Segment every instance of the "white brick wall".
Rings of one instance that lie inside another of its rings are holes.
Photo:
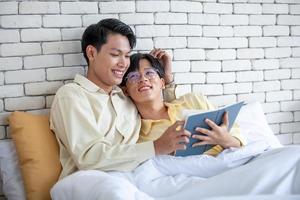
[[[23,58],[24,60],[24,69],[42,68],[46,68],[50,67],[61,66],[63,65],[62,55],[40,55],[38,56],[27,56]]]
[[[224,60],[226,61],[222,61],[222,70],[225,71],[236,71],[251,70],[251,64],[250,60]]]
[[[289,26],[264,26],[263,29],[263,35],[266,36],[274,36],[289,35]]]
[[[59,2],[20,2],[19,7],[19,12],[22,14],[47,14],[47,13],[51,14],[55,14],[60,12],[59,6]]]
[[[20,57],[0,57],[0,71],[6,71],[13,70],[17,70],[22,68],[22,58]]]
[[[11,44],[7,43],[9,44],[2,44],[1,47],[0,51],[0,55],[4,57],[9,56],[20,56],[33,55],[37,55],[41,54],[41,47],[39,43],[15,43]]]
[[[232,4],[228,4],[212,3],[204,3],[204,13],[210,13],[227,14],[231,14],[233,10],[233,8]]]
[[[2,72],[0,72],[0,85],[3,85],[4,83],[4,73]]]
[[[45,79],[45,70],[43,69],[37,69],[33,70],[25,70],[13,71],[9,71],[5,72],[5,79],[6,83],[10,84],[19,83],[33,82],[44,81]]]
[[[45,98],[43,97],[21,97],[19,98],[6,98],[5,101],[6,110],[9,111],[22,110],[39,109],[44,108],[45,106]],[[18,102],[22,102],[21,104]]]
[[[156,37],[165,36],[169,36],[169,26],[167,25],[140,25],[135,27],[136,31],[137,38],[138,37]]]
[[[61,40],[61,33],[59,29],[25,29],[21,31],[21,41],[25,42],[40,41],[50,41]]]
[[[201,2],[182,1],[171,1],[171,6],[170,8],[171,12],[191,12],[195,13],[196,12],[202,12],[202,6]]]
[[[133,28],[137,36],[137,46],[135,50],[146,52],[154,47],[166,48],[173,57],[173,71],[177,85],[176,94],[180,95],[193,91],[201,92],[208,96],[212,103],[219,106],[243,100],[247,102],[258,101],[262,103],[272,129],[284,144],[300,143],[300,1],[294,0],[244,0],[158,1],[154,0],[146,1],[133,0],[111,1],[78,0],[28,1],[10,1],[6,0],[0,2],[0,140],[9,137],[6,118],[13,110],[26,110],[36,113],[48,113],[55,93],[59,87],[73,79],[76,73],[85,74],[86,63],[82,55],[80,40],[83,32],[87,26],[102,19],[111,17],[118,18],[127,23]]]
[[[14,42],[19,42],[20,40],[20,35],[18,30],[1,30],[0,28],[0,43],[4,43],[7,42],[5,43]]]
[[[221,62],[219,61],[192,61],[191,63],[192,69],[191,67],[191,71],[197,71],[208,72],[221,71]]]
[[[223,93],[223,89],[222,85],[218,84],[195,84],[194,86],[193,84],[193,88],[192,86],[194,92],[199,92],[205,95],[222,95]]]
[[[120,1],[118,2],[101,2],[99,3],[100,13],[121,13],[134,12],[135,8],[135,2],[131,1],[125,2],[127,1]]]
[[[219,23],[219,15],[215,14],[196,14],[192,13],[188,15],[188,22],[189,24],[193,24],[210,25],[218,25]]]
[[[219,44],[218,46],[218,40],[217,38],[201,37],[188,37],[188,47],[191,48],[218,48]]]
[[[41,27],[42,23],[42,17],[38,15],[12,15],[4,16],[6,15],[2,16],[1,17],[1,26],[4,28],[26,28]]]
[[[18,2],[0,2],[0,13],[1,15],[10,14],[14,14],[18,13]]]
[[[156,1],[137,1],[136,4],[136,11],[139,12],[165,12],[170,10],[170,5],[169,1],[160,1],[159,3]]]
[[[82,25],[81,16],[77,15],[47,15],[43,16],[43,23],[44,27],[78,27]]]
[[[262,27],[260,26],[234,26],[234,36],[262,36]]]
[[[98,13],[98,9],[97,2],[62,2],[61,5],[61,13],[64,14],[87,14]]]

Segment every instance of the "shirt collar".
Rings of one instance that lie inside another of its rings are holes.
[[[155,123],[163,123],[161,122],[167,120],[165,119],[160,119],[156,120],[148,119],[142,119],[142,131],[144,135],[148,135],[151,131],[152,127]],[[165,105],[168,109],[168,114],[171,122],[174,121],[174,115],[173,117],[175,110],[176,112],[176,107],[181,104],[183,103],[181,102],[172,101],[174,102],[170,103],[164,102]]]
[[[74,82],[78,84],[82,87],[91,92],[98,92],[107,94],[106,93],[102,88],[101,88],[85,77],[79,74],[76,74],[75,79],[74,77]],[[111,94],[120,93],[124,94],[123,93],[121,88],[117,86],[113,86],[111,93]]]

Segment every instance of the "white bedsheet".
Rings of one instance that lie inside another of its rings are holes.
[[[138,169],[133,173],[106,173],[94,170],[82,171],[76,173],[58,182],[51,190],[51,195],[53,200],[81,200],[85,199],[92,200],[149,200],[147,199],[159,200],[205,199],[210,198],[217,200],[227,196],[242,197],[245,195],[259,196],[286,197],[289,199],[296,199],[300,196],[293,195],[300,195],[300,146],[291,146],[270,150],[255,158],[245,165],[231,169],[225,172],[209,178],[203,178],[181,174],[176,176],[163,176],[151,166],[151,162]]]

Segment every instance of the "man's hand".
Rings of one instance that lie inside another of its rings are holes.
[[[158,155],[164,155],[169,154],[177,150],[187,149],[186,148],[186,144],[189,143],[189,138],[191,134],[183,128],[184,122],[185,121],[177,121],[167,129],[161,137],[154,141],[155,154]]]
[[[164,77],[166,85],[167,84],[173,82],[172,65],[172,59],[170,55],[165,51],[159,48],[160,49],[153,49],[150,53],[152,56],[156,58],[160,61],[164,68],[165,73],[165,77]]]
[[[212,121],[208,119],[204,121],[213,129],[211,130],[210,130],[202,128],[196,128],[196,131],[206,135],[193,135],[193,138],[201,140],[200,142],[196,143],[193,144],[193,147],[208,144],[219,145],[223,147],[223,148],[236,147],[240,147],[241,145],[240,141],[236,138],[230,135],[228,131],[229,120],[228,119],[228,115],[227,111],[223,116],[223,123],[219,126]]]

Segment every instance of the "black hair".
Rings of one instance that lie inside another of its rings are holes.
[[[164,67],[163,66],[157,58],[155,58],[150,54],[145,53],[145,54],[140,53],[136,53],[130,56],[130,65],[128,69],[124,75],[121,83],[120,86],[126,86],[126,81],[128,80],[125,80],[128,74],[133,71],[138,71],[140,67],[139,65],[140,61],[140,60],[145,59],[149,61],[151,65],[151,67],[155,69],[157,72],[160,78],[163,78],[165,75]]]
[[[82,37],[81,44],[82,49],[85,59],[89,65],[89,61],[86,53],[86,49],[88,45],[90,45],[94,46],[97,50],[98,51],[101,49],[102,45],[106,43],[109,34],[119,33],[120,34],[127,37],[128,38],[131,49],[135,48],[136,42],[136,37],[130,26],[124,23],[117,19],[112,18],[108,18],[100,21],[96,24],[93,24],[87,27],[84,32]]]

